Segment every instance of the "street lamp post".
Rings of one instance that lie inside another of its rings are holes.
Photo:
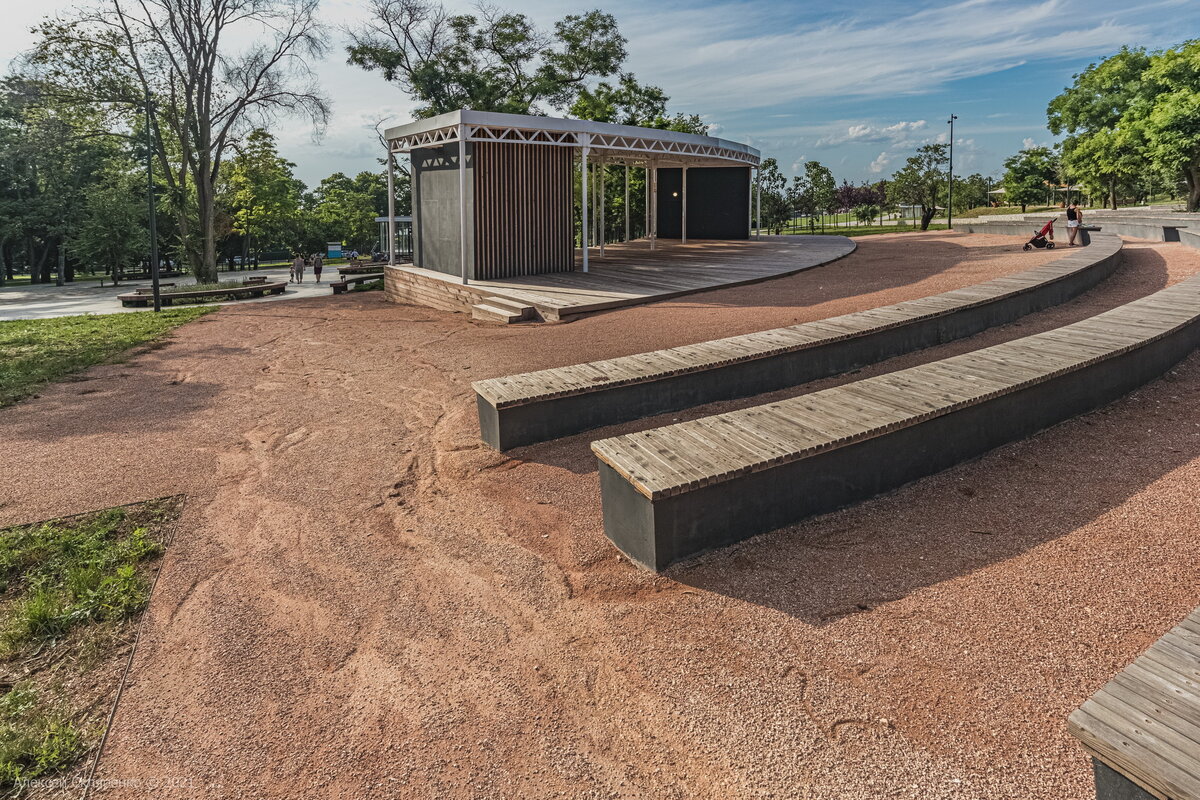
[[[948,220],[948,229],[952,229],[952,216],[953,212],[952,208],[953,196],[953,159],[954,137],[954,121],[958,118],[953,113],[948,121],[950,127],[949,150],[948,192],[948,202],[947,206]]]
[[[152,168],[153,149],[152,101],[148,92],[145,98],[146,130],[146,143],[147,147],[146,156],[148,203],[148,223],[150,243],[150,268],[152,284],[153,308],[155,312],[161,312],[160,277],[156,227],[156,207]]]

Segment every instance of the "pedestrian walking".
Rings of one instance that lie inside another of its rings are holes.
[[[313,271],[317,285],[320,284],[323,266],[323,258],[321,254],[314,254],[312,266],[313,266]]]
[[[302,284],[305,264],[303,256],[297,254],[292,263],[291,274],[291,281]]]

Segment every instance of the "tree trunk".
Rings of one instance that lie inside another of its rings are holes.
[[[1187,203],[1186,207],[1188,212],[1195,212],[1200,211],[1200,164],[1186,168],[1185,175],[1188,190]]]
[[[1110,179],[1109,184],[1109,200],[1112,210],[1118,210],[1118,201],[1116,185],[1116,179]]]
[[[930,208],[922,206],[921,223],[920,229],[923,231],[927,230],[932,220],[936,213],[936,207]]]

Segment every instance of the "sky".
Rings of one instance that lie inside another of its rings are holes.
[[[857,182],[889,177],[921,143],[949,140],[948,116],[955,113],[955,173],[1000,176],[1004,158],[1026,146],[1054,142],[1045,126],[1047,102],[1071,83],[1074,74],[1125,45],[1164,47],[1200,33],[1200,3],[1195,0],[964,0],[957,2],[858,0],[852,3],[763,0],[590,0],[506,0],[496,3],[547,27],[564,15],[599,7],[615,16],[629,44],[626,65],[644,83],[661,86],[670,98],[669,111],[701,115],[714,135],[749,144],[776,158],[786,176],[800,171],[805,160],[819,160],[839,178]],[[321,85],[333,101],[333,119],[318,135],[306,121],[282,120],[275,129],[282,155],[297,164],[296,174],[311,186],[330,173],[377,169],[381,148],[375,133],[376,123],[399,124],[410,120],[414,103],[380,76],[346,64],[343,28],[366,18],[366,0],[321,0],[320,15],[327,28],[330,55],[314,65]],[[27,30],[41,18],[93,0],[5,1],[5,25],[0,28],[0,66],[32,43]],[[467,10],[471,3],[446,0],[446,6]]]

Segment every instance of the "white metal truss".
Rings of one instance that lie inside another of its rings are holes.
[[[676,164],[698,165],[704,163],[716,164],[733,162],[758,167],[761,158],[756,154],[721,146],[715,138],[711,143],[679,141],[671,139],[618,134],[586,133],[502,126],[462,125],[466,141],[531,144],[577,148],[587,146],[607,163],[645,166],[651,159],[661,167]],[[450,126],[393,138],[390,143],[392,152],[406,152],[416,148],[436,147],[459,140],[459,126]]]

